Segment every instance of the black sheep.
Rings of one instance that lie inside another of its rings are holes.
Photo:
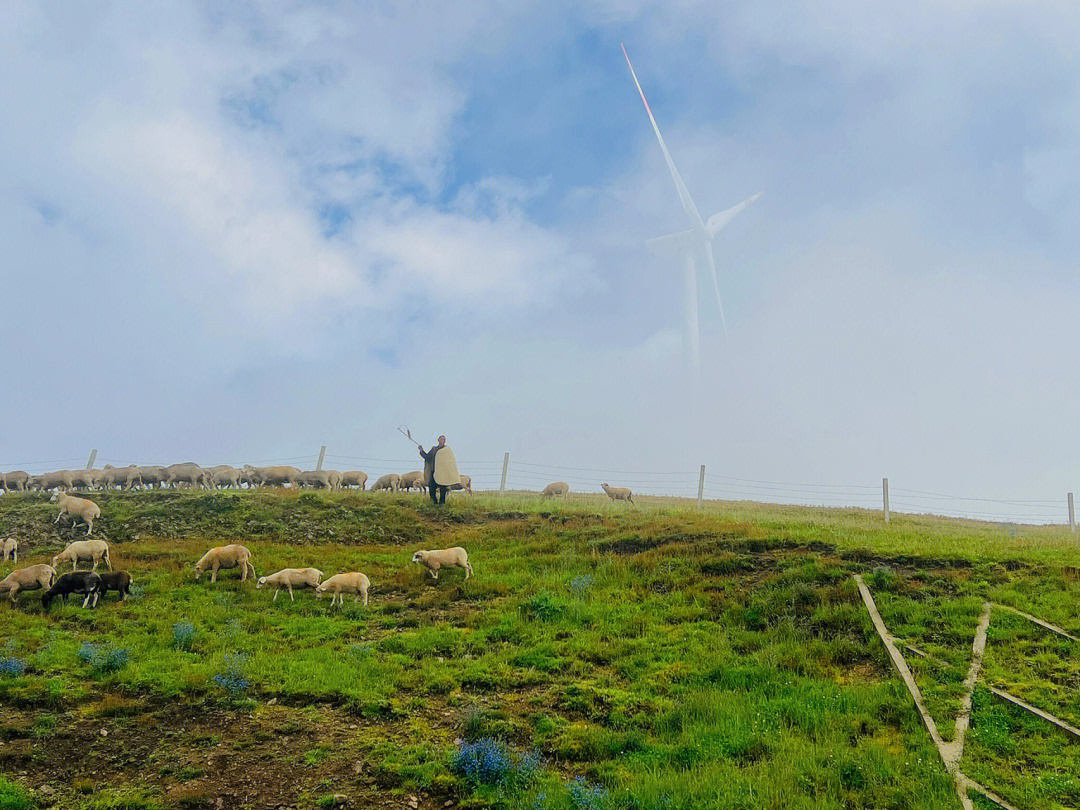
[[[53,599],[58,596],[62,597],[65,603],[69,594],[85,594],[83,605],[84,609],[93,599],[91,607],[96,606],[101,588],[101,578],[97,573],[89,571],[75,571],[62,574],[55,581],[53,585],[42,597],[43,608],[48,609]]]
[[[102,597],[109,591],[117,591],[120,595],[120,600],[123,601],[130,595],[130,586],[133,579],[127,571],[115,571],[106,573],[100,575],[100,584],[99,593]]]

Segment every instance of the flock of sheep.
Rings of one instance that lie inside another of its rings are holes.
[[[246,464],[239,469],[228,464],[205,468],[191,462],[165,466],[141,466],[132,464],[125,467],[107,465],[100,469],[67,470],[31,475],[23,471],[0,473],[0,490],[15,492],[33,492],[85,490],[95,490],[178,487],[200,487],[206,489],[274,486],[307,487],[331,490],[354,487],[365,491],[369,475],[362,471],[313,470],[303,471],[291,466],[258,467]],[[380,476],[371,487],[371,491],[423,491],[427,485],[423,470],[400,474],[391,473]],[[601,487],[610,499],[633,502],[631,489],[624,487],[612,487],[605,483]],[[547,485],[541,492],[544,497],[566,496],[570,492],[567,482],[558,481]],[[471,476],[461,475],[461,485],[453,488],[472,493]]]
[[[248,465],[238,468],[228,465],[205,467],[190,462],[165,466],[156,465],[116,467],[107,465],[100,469],[64,470],[33,475],[20,470],[0,474],[0,490],[18,492],[72,491],[76,489],[95,490],[178,487],[200,487],[206,489],[275,486],[307,487],[324,489],[355,488],[365,491],[369,475],[362,471],[313,470],[303,471],[293,466],[277,466],[259,467]],[[426,484],[422,470],[402,474],[384,474],[372,485],[372,490],[405,491],[425,488]],[[472,493],[470,476],[462,475],[461,490]]]
[[[0,594],[7,593],[11,602],[15,603],[17,594],[23,591],[43,590],[42,603],[46,610],[57,596],[66,601],[70,594],[84,595],[83,607],[96,607],[99,597],[111,590],[118,591],[122,602],[129,595],[132,578],[127,571],[113,571],[109,547],[105,540],[89,538],[70,543],[47,564],[38,564],[14,570],[0,581]],[[370,579],[362,572],[343,572],[323,580],[323,572],[315,568],[302,568],[287,568],[257,579],[256,588],[275,587],[274,602],[283,588],[294,601],[294,589],[313,588],[318,598],[328,591],[332,594],[331,606],[344,604],[344,594],[352,593],[367,606]],[[256,576],[249,549],[239,543],[212,548],[195,563],[195,580],[199,579],[205,571],[211,570],[210,582],[216,582],[218,570],[241,568],[241,583]],[[415,551],[411,562],[424,566],[436,581],[442,568],[463,567],[466,580],[472,575],[472,568],[465,548],[455,547],[448,549]],[[56,522],[66,515],[84,521],[90,535],[95,517],[100,517],[100,509],[93,502],[57,491],[51,500],[61,506]],[[15,537],[0,539],[3,562],[10,558],[14,566],[18,561],[18,542]],[[58,575],[56,567],[67,562],[72,562],[72,571]],[[90,563],[90,571],[78,571],[78,564],[84,561]],[[103,563],[108,572],[99,575],[96,568]]]
[[[336,488],[351,487],[366,488],[367,474],[361,471],[340,472],[332,470],[301,471],[288,466],[258,467],[247,465],[239,469],[225,465],[208,469],[187,462],[167,467],[134,465],[77,471],[68,470],[34,476],[20,471],[0,474],[0,487],[7,491],[54,491],[51,500],[61,508],[54,523],[67,516],[75,526],[80,520],[92,535],[94,520],[102,515],[95,502],[68,494],[72,489],[177,487],[186,486],[210,488],[276,486]],[[0,581],[0,594],[8,593],[11,603],[20,591],[45,590],[42,601],[46,609],[57,596],[66,600],[70,594],[84,595],[83,607],[96,606],[100,596],[114,589],[123,601],[129,595],[132,578],[127,571],[113,571],[107,542],[89,538],[71,543],[52,559],[51,565],[39,564],[14,570]],[[327,591],[332,594],[331,604],[343,605],[345,592],[355,594],[355,600],[368,604],[369,577],[359,572],[342,572],[325,580],[319,568],[288,568],[257,579],[256,588],[275,587],[274,602],[284,588],[292,600],[295,589],[314,588],[317,598]],[[232,544],[211,549],[195,564],[196,580],[208,569],[214,583],[219,570],[241,567],[241,582],[256,575],[250,552],[244,545]],[[437,581],[440,569],[460,567],[468,580],[473,571],[464,548],[416,551],[411,562],[422,565]],[[371,490],[407,491],[426,488],[423,471],[380,476]],[[12,537],[0,540],[3,561],[18,562],[18,540]],[[601,486],[610,499],[633,502],[630,488]],[[570,487],[564,482],[552,482],[541,491],[544,497],[567,496]],[[56,565],[71,561],[73,571],[57,575]],[[461,488],[471,493],[471,479],[463,474]],[[90,571],[78,571],[80,561],[91,562]],[[103,562],[108,572],[100,575],[95,570]]]
[[[73,541],[52,559],[51,564],[37,564],[13,571],[0,581],[0,594],[8,594],[11,603],[15,604],[17,594],[23,591],[43,590],[42,603],[46,610],[57,596],[65,602],[70,594],[84,595],[83,607],[96,607],[99,597],[111,590],[118,591],[122,602],[129,595],[132,578],[127,571],[113,571],[108,543],[99,539]],[[256,588],[275,587],[274,602],[282,590],[286,590],[293,601],[295,589],[314,589],[317,598],[328,592],[332,594],[331,605],[343,606],[345,593],[354,594],[355,600],[368,606],[370,579],[362,572],[343,572],[325,579],[319,568],[287,568],[257,579]],[[195,565],[195,580],[208,570],[212,571],[210,582],[216,582],[218,570],[241,568],[241,583],[256,577],[251,552],[240,543],[211,548]],[[455,547],[448,549],[415,551],[411,562],[424,566],[436,581],[442,568],[463,567],[466,580],[474,573],[465,548]],[[13,563],[17,563],[18,543],[13,537],[0,541],[4,562],[11,556]],[[72,571],[57,575],[57,565],[71,561]],[[91,563],[90,571],[80,571],[77,566],[84,561]],[[104,563],[108,573],[97,574],[97,566]]]

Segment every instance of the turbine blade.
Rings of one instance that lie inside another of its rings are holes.
[[[645,244],[647,249],[654,254],[658,254],[678,248],[689,249],[695,248],[702,239],[700,232],[693,230],[687,230],[658,237],[647,240]]]
[[[718,284],[718,277],[711,243],[707,239],[704,243],[706,260],[710,271],[725,337],[728,337],[728,332]]]
[[[762,196],[763,192],[759,192],[750,198],[722,212],[717,213],[711,216],[707,222],[706,227],[710,238],[715,237],[716,233],[728,223],[733,218],[743,210]]]
[[[624,45],[620,44],[634,81],[648,114],[651,123],[658,140],[676,187],[682,207],[694,226],[705,227],[701,217],[673,161],[650,108],[629,58]]]

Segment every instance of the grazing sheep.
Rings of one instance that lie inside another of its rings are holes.
[[[295,467],[288,466],[254,467],[246,464],[242,469],[249,482],[254,486],[269,486],[274,485],[283,486],[287,483],[295,487],[295,478],[301,471]]]
[[[569,485],[565,482],[558,481],[560,482],[554,482],[548,485],[542,490],[541,495],[545,497],[566,496],[569,492]]]
[[[454,547],[449,549],[435,550],[419,550],[415,552],[411,562],[421,564],[427,568],[432,578],[438,579],[438,573],[441,568],[450,568],[459,567],[465,569],[465,579],[469,578],[473,571],[465,549],[460,547]]]
[[[225,546],[210,548],[199,561],[195,563],[196,580],[198,580],[207,568],[211,569],[211,583],[216,582],[216,576],[219,569],[231,569],[239,566],[242,570],[241,582],[246,581],[249,569],[253,579],[256,575],[255,569],[251,560],[251,553],[246,547],[240,544],[230,544]]]
[[[198,486],[207,489],[212,489],[211,473],[195,463],[189,462],[171,465],[166,468],[166,482],[175,487],[182,483],[195,487]]]
[[[168,475],[168,471],[164,466],[156,465],[141,466],[136,468],[136,474],[143,488],[163,487],[167,481]]]
[[[372,492],[385,489],[393,492],[397,492],[399,488],[400,475],[390,473],[380,477],[371,488]]]
[[[113,590],[119,593],[121,601],[125,601],[130,594],[130,587],[133,579],[127,571],[116,571],[100,575],[100,580],[99,595],[104,596],[108,591]]]
[[[341,487],[343,475],[340,471],[334,470],[326,470],[329,477],[331,488],[336,490]]]
[[[90,469],[86,470],[77,470],[72,472],[72,480],[73,488],[82,488],[91,490],[95,489],[102,475],[102,470]]]
[[[120,486],[125,491],[129,491],[135,486],[141,485],[143,481],[140,475],[140,468],[133,464],[121,468],[107,465],[103,468],[97,482],[105,489],[111,489],[116,486]]]
[[[353,593],[357,595],[353,602],[363,600],[363,605],[368,606],[368,592],[370,585],[369,579],[365,574],[358,572],[337,574],[327,579],[316,587],[316,597],[321,598],[323,593],[328,591],[332,593],[331,607],[337,600],[338,606],[343,606],[344,593]]]
[[[362,490],[366,490],[366,483],[368,479],[368,475],[364,472],[360,471],[347,471],[342,474],[341,486],[346,488],[356,486]]]
[[[290,600],[294,602],[293,588],[308,588],[317,589],[323,576],[322,572],[314,568],[286,568],[271,575],[258,578],[256,588],[261,589],[264,585],[276,587],[273,601],[275,601],[283,588],[288,590]]]
[[[624,500],[633,503],[631,489],[624,487],[610,487],[607,483],[603,483],[602,488],[607,494],[610,499],[615,500]]]
[[[240,470],[231,467],[213,472],[211,481],[214,488],[230,487],[239,489],[240,487],[242,474]]]
[[[329,473],[326,471],[304,471],[295,476],[294,481],[294,486],[332,489]]]
[[[60,512],[53,524],[57,523],[65,514],[72,517],[73,526],[77,517],[87,524],[87,536],[92,533],[93,521],[101,516],[100,509],[95,503],[86,499],[70,496],[58,491],[50,498],[51,502],[59,504]]]
[[[30,590],[47,589],[51,588],[56,576],[55,570],[52,566],[44,564],[37,564],[13,571],[0,582],[0,593],[8,593],[12,603],[14,603],[16,594],[22,591]]]
[[[413,471],[399,476],[399,480],[398,484],[399,490],[410,491],[414,488],[423,491],[427,485],[426,479],[423,471]]]
[[[53,557],[52,562],[54,569],[60,563],[69,561],[73,563],[73,572],[77,569],[78,563],[83,560],[92,561],[91,571],[95,570],[100,562],[104,561],[108,570],[112,570],[108,544],[104,541],[97,539],[72,542],[62,551]]]
[[[57,577],[53,585],[42,597],[42,604],[44,609],[48,609],[53,599],[60,595],[66,604],[67,596],[73,593],[85,595],[82,607],[86,608],[92,601],[92,607],[96,607],[100,593],[101,583],[101,577],[93,572],[82,571],[65,573]]]
[[[471,476],[463,474],[459,476],[461,484],[461,490],[470,494],[473,492],[471,485]]]
[[[32,484],[38,491],[59,490],[69,490],[73,488],[73,473],[69,470],[63,470],[35,476],[32,480]]]
[[[13,563],[17,564],[18,556],[18,544],[17,539],[13,537],[0,540],[0,551],[2,551],[2,557],[3,561],[7,561],[10,556]]]
[[[24,471],[14,471],[0,474],[0,487],[6,491],[17,491],[22,492],[26,491],[30,480],[29,474]]]

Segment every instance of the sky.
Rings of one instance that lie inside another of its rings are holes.
[[[897,504],[1063,521],[1065,492],[1080,488],[1080,277],[1080,6],[1071,1],[939,0],[932,2],[560,2],[60,3],[8,0],[0,20],[0,320],[6,340],[0,363],[0,468],[77,467],[93,447],[109,463],[242,462],[292,459],[306,467],[323,444],[336,468],[392,469],[414,452],[395,428],[404,423],[425,441],[444,432],[467,470],[491,485],[504,452],[511,453],[510,485],[538,487],[557,477],[591,490],[603,480],[655,491],[691,492],[705,463],[710,496],[873,504],[887,475]],[[704,217],[762,191],[764,196],[723,230],[714,243],[729,334],[702,288],[702,368],[688,369],[682,338],[683,277],[676,261],[647,253],[644,240],[687,227],[673,185],[619,47],[624,42],[679,170]],[[918,500],[925,492],[985,498],[985,502]]]

